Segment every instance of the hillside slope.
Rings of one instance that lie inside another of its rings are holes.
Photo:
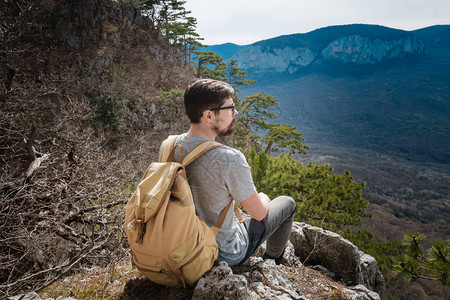
[[[130,7],[117,7],[107,0],[47,1],[38,2],[22,0],[3,2],[1,8],[2,43],[0,49],[0,170],[1,219],[0,268],[0,298],[23,289],[39,289],[75,269],[93,265],[104,266],[126,255],[127,249],[123,231],[123,205],[150,162],[156,159],[160,143],[167,134],[183,131],[185,124],[179,104],[161,103],[157,97],[157,91],[185,87],[194,76],[193,69],[184,63],[182,56],[158,37],[148,21]]]
[[[382,151],[416,161],[428,161],[448,164],[450,160],[450,97],[450,37],[450,25],[434,26],[414,31],[406,31],[373,25],[355,24],[342,26],[332,26],[315,30],[307,33],[282,36],[254,43],[236,51],[232,58],[237,60],[240,67],[248,72],[249,78],[256,79],[256,84],[242,90],[244,96],[260,91],[277,96],[284,112],[280,121],[297,126],[310,143],[325,143]],[[221,54],[223,45],[212,46]]]

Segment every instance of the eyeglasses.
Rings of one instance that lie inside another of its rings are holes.
[[[231,109],[233,110],[236,109],[236,105],[234,103],[233,105],[224,107],[212,108],[208,110],[213,111],[217,111]]]

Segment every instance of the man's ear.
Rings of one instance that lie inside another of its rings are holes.
[[[204,122],[208,123],[214,120],[215,118],[214,112],[210,110],[205,110],[204,112],[203,110],[202,118]]]

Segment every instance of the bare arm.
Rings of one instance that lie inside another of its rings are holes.
[[[261,221],[267,214],[269,208],[269,204],[270,200],[268,196],[263,193],[259,193],[259,194],[255,191],[250,197],[240,203],[245,210],[249,213],[252,218],[258,221]]]

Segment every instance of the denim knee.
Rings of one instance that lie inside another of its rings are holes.
[[[295,200],[291,197],[289,196],[283,196],[286,200],[285,199],[286,205],[290,208],[290,212],[291,210],[293,215],[296,212],[297,208]]]

